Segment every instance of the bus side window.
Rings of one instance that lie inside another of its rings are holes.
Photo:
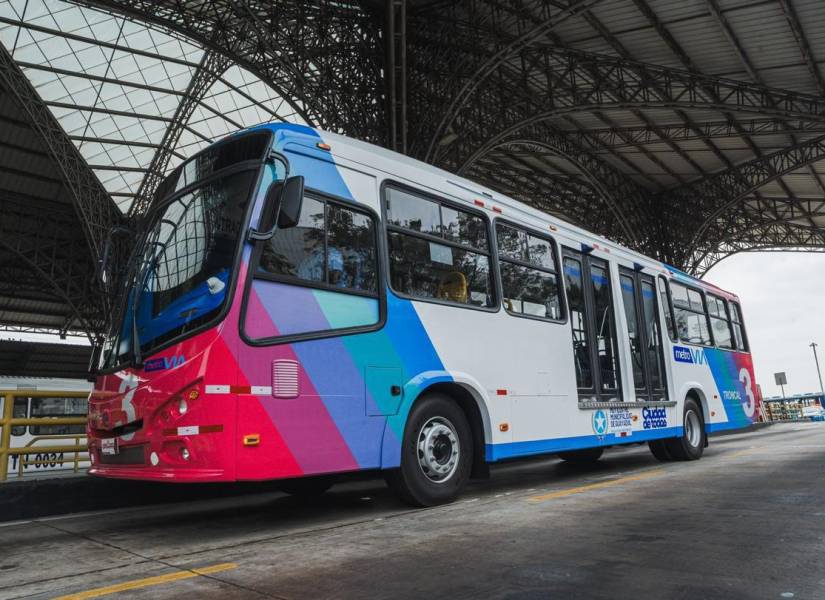
[[[717,346],[721,348],[730,349],[734,348],[731,331],[731,325],[728,316],[727,305],[724,299],[708,294],[707,297],[707,304],[710,315],[712,332]]]
[[[380,318],[378,277],[376,221],[370,213],[357,207],[314,195],[308,195],[304,198],[298,224],[294,227],[280,230],[260,249],[251,292],[256,301],[248,303],[254,308],[244,316],[244,332],[250,339],[265,340],[282,336],[307,334],[377,325]]]
[[[40,397],[31,399],[31,418],[52,417],[80,417],[87,415],[87,398],[55,397]],[[85,433],[85,424],[77,425],[30,425],[30,435],[58,435],[81,434]]]
[[[512,225],[496,222],[496,235],[502,286],[502,299],[506,310],[511,314],[526,315],[560,321],[562,317],[560,293],[554,249],[551,240],[533,235]]]
[[[661,289],[659,293],[660,297],[662,300],[662,310],[665,314],[665,328],[670,339],[675,342],[676,340],[676,325],[673,321],[673,314],[670,309],[670,293],[667,281],[664,277],[659,277],[659,282]]]
[[[495,306],[486,219],[473,211],[455,208],[442,201],[396,187],[386,186],[385,199],[390,281],[392,289],[401,294],[416,298],[430,299],[462,305],[487,308]]]
[[[708,317],[704,305],[701,292],[695,289],[674,282],[670,285],[675,315],[675,321],[679,337],[682,341],[695,344],[710,345],[712,341],[708,321]]]
[[[747,352],[748,350],[748,343],[741,314],[741,310],[737,302],[731,301],[730,304],[731,313],[730,313],[735,341],[736,349]]]
[[[29,399],[26,397],[14,397],[12,413],[12,418],[28,418],[28,403]],[[11,435],[16,436],[21,436],[25,434],[26,429],[26,425],[16,425],[11,428]]]

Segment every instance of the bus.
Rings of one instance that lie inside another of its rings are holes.
[[[173,482],[284,480],[284,490],[305,493],[323,491],[332,474],[379,469],[404,501],[423,506],[453,501],[470,477],[486,477],[490,462],[553,453],[568,461],[596,461],[607,447],[645,441],[658,460],[696,460],[702,455],[710,431],[747,427],[756,417],[755,381],[740,302],[735,295],[460,177],[379,147],[304,126],[280,123],[252,127],[214,144],[176,168],[159,188],[131,257],[120,311],[102,349],[89,407],[88,430],[92,475]]]
[[[26,477],[38,475],[52,475],[58,472],[86,470],[89,463],[85,452],[68,452],[52,450],[57,447],[72,445],[81,446],[86,443],[86,427],[82,424],[51,424],[46,421],[40,424],[14,425],[9,428],[9,448],[14,449],[28,447],[35,449],[37,453],[8,456],[6,473],[11,477]],[[88,414],[88,395],[92,387],[87,380],[62,378],[20,377],[0,376],[0,415],[6,414],[6,401],[11,404],[10,417],[16,419],[27,419],[82,418]]]

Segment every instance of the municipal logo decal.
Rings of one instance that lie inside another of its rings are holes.
[[[608,420],[606,415],[604,411],[600,409],[593,413],[592,422],[594,432],[598,435],[601,436],[606,434],[608,429]]]

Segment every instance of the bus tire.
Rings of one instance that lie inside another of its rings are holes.
[[[304,498],[316,497],[325,493],[335,482],[333,478],[328,476],[309,477],[284,480],[278,484],[278,489],[283,492],[289,495]]]
[[[666,442],[666,440],[659,439],[648,442],[648,445],[651,452],[656,459],[662,462],[668,462],[673,460],[669,452]]]
[[[702,456],[706,443],[705,425],[702,410],[692,397],[687,397],[684,404],[683,434],[679,437],[666,440],[668,453],[676,460],[688,461],[697,460]]]
[[[593,463],[599,460],[603,453],[604,448],[600,447],[595,447],[578,450],[562,452],[558,453],[559,458],[567,462],[578,464],[582,464]]]
[[[470,477],[473,459],[472,434],[466,418],[460,407],[448,397],[440,394],[430,394],[420,399],[413,407],[407,420],[402,443],[400,468],[387,472],[386,477],[389,487],[405,502],[413,506],[424,507],[447,503],[456,498]]]

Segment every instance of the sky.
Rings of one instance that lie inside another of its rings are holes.
[[[774,373],[784,371],[787,376],[786,395],[820,391],[811,343],[818,343],[819,364],[825,379],[825,253],[755,252],[737,254],[723,260],[709,271],[703,279],[739,296],[754,363],[755,375],[764,396],[781,395],[781,391],[774,381]]]

